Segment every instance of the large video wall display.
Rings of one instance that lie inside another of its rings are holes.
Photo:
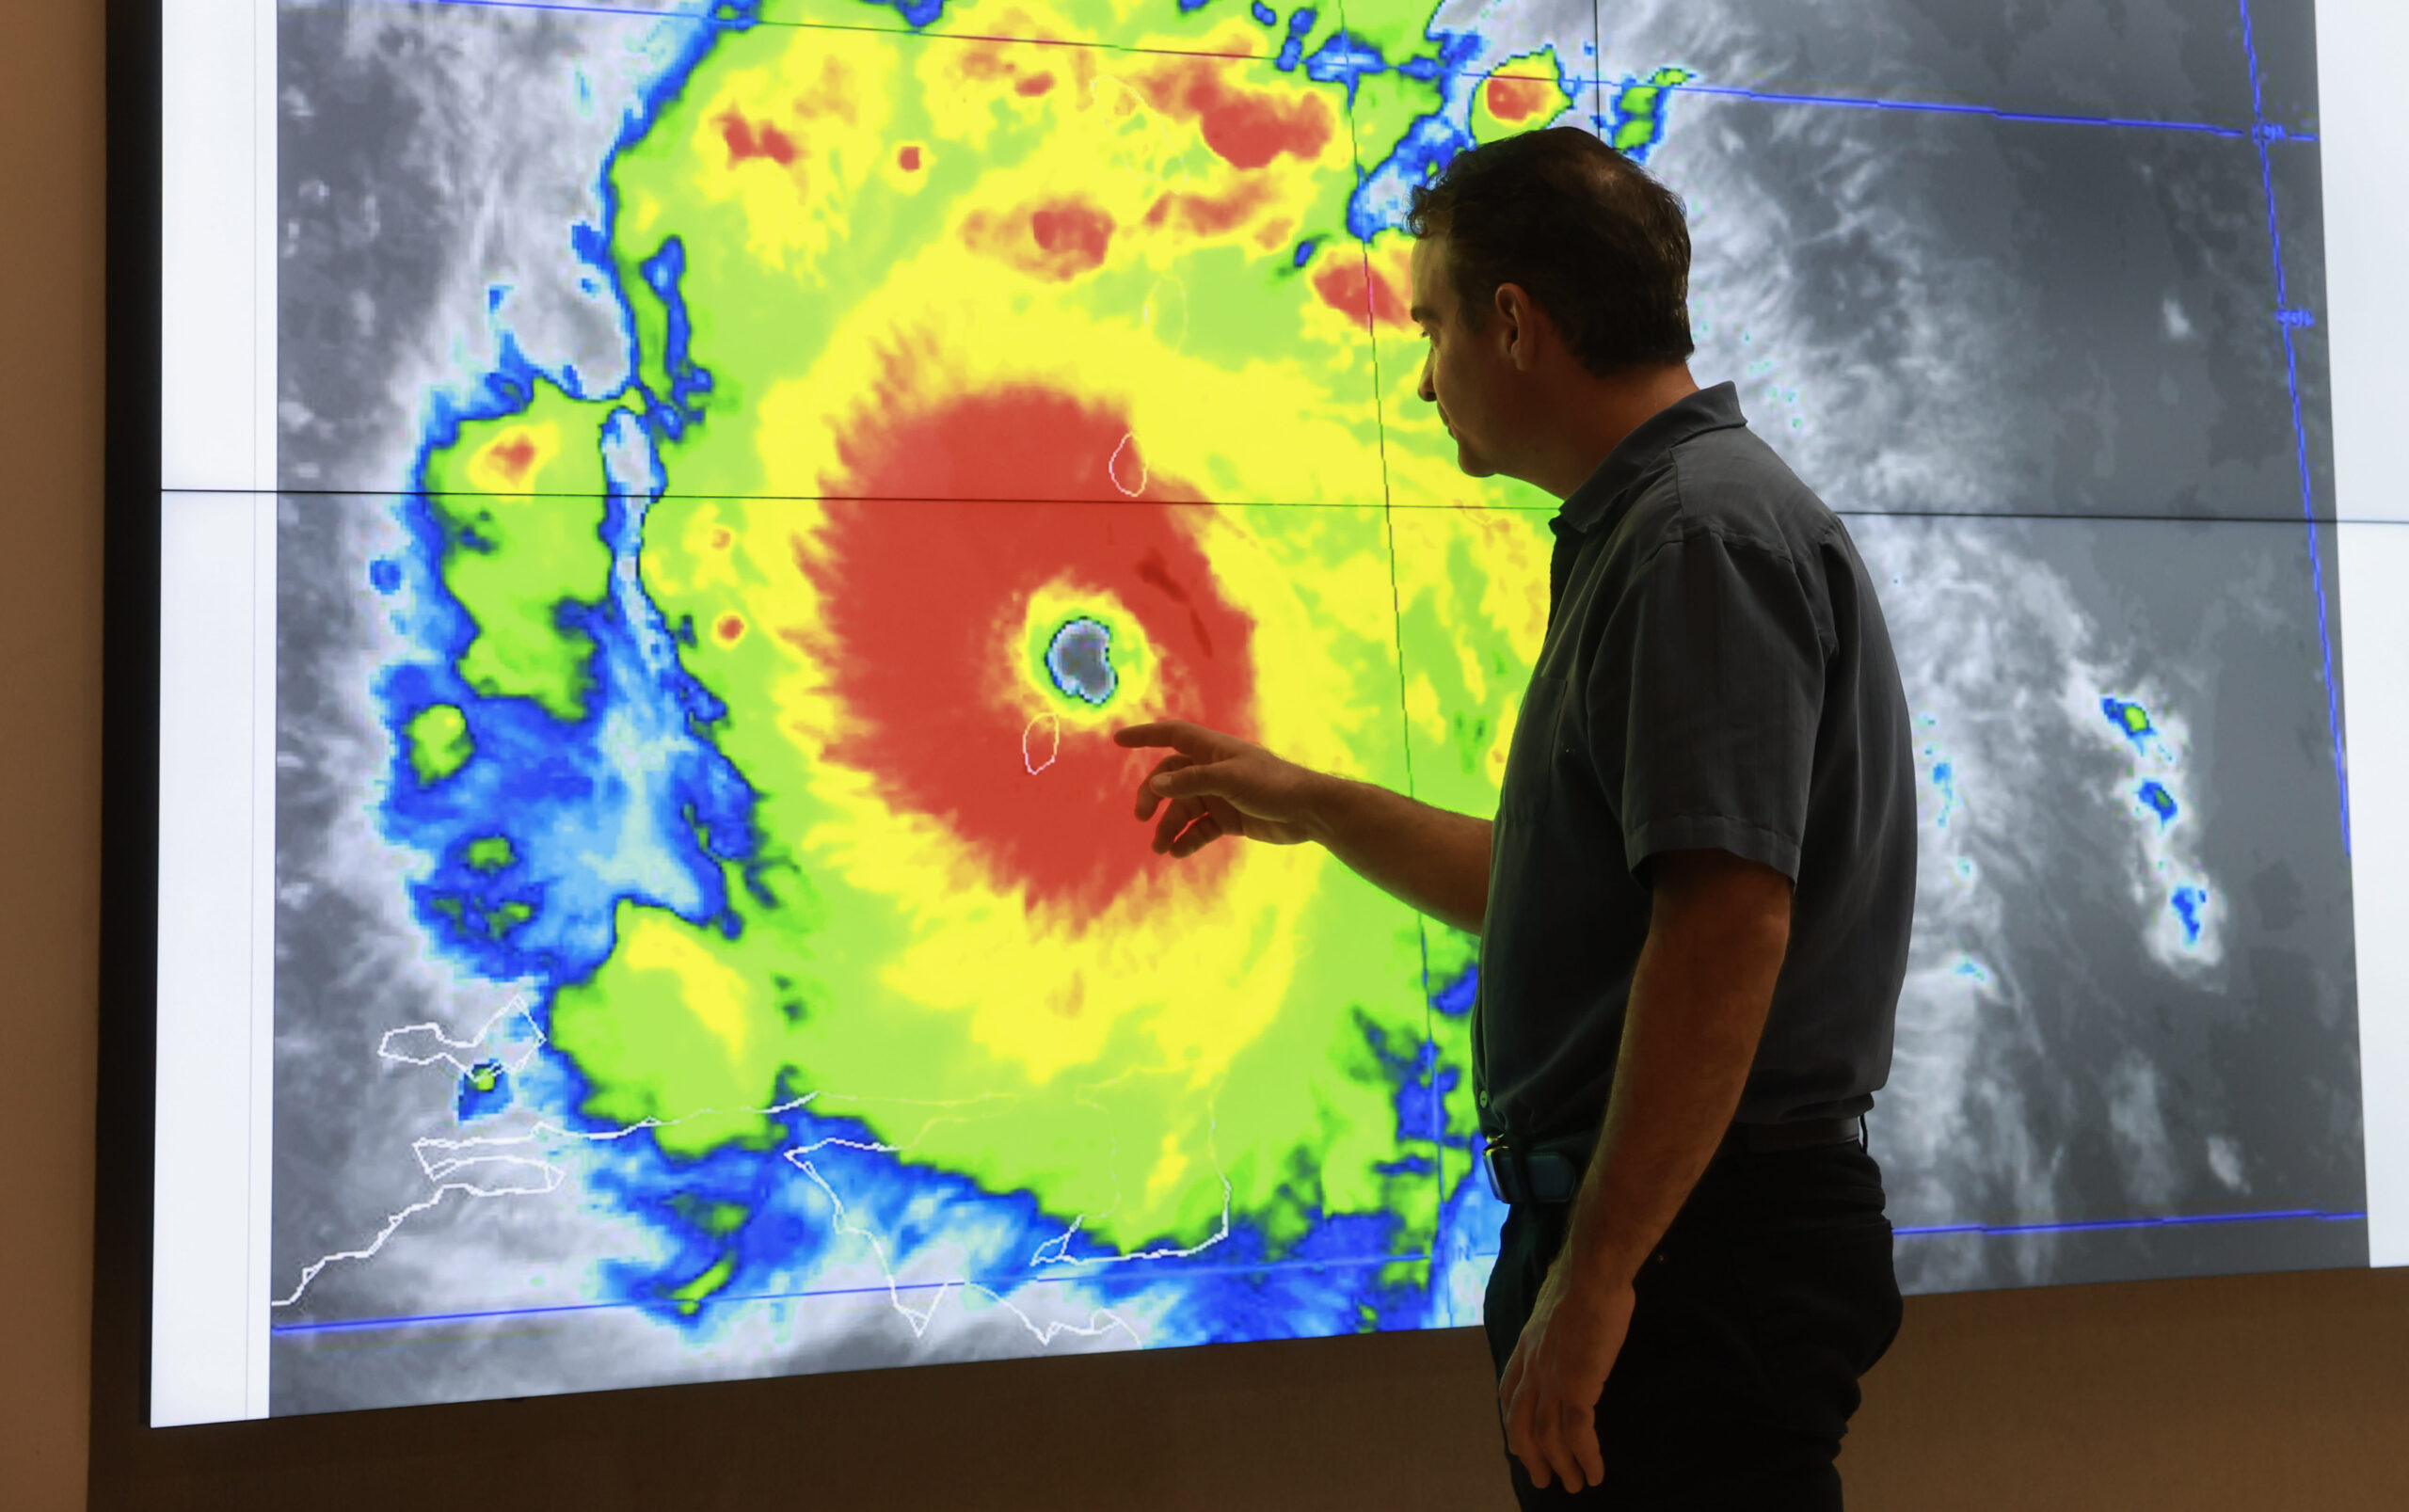
[[[257,492],[260,625],[272,624],[272,859],[259,1251],[265,1411],[280,1414],[934,1361],[1474,1324],[1503,1211],[1479,1174],[1468,1052],[1477,943],[1397,905],[1316,849],[1221,844],[1185,863],[1153,855],[1117,725],[1178,715],[1465,812],[1490,811],[1546,609],[1550,498],[1465,477],[1418,383],[1424,340],[1409,316],[1407,194],[1470,144],[1541,125],[1600,132],[1686,199],[1699,381],[1735,381],[1750,422],[1843,517],[1878,580],[1915,718],[1921,840],[1917,930],[1891,1080],[1869,1121],[1910,1291],[2365,1264],[2368,1247],[2327,392],[2313,16],[2305,0],[2079,5],[1152,0],[789,0],[668,6],[354,1],[270,10],[273,472]],[[218,511],[223,494],[169,493],[166,513]]]

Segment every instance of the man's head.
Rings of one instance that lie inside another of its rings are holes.
[[[1531,476],[1524,455],[1540,443],[1568,390],[1681,366],[1693,350],[1686,302],[1690,245],[1681,201],[1642,169],[1587,132],[1554,128],[1506,138],[1460,154],[1436,183],[1415,188],[1407,227],[1418,238],[1412,258],[1413,313],[1431,342],[1420,393],[1438,405],[1468,473]]]

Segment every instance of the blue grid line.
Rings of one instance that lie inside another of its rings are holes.
[[[2314,319],[2308,311],[2292,308],[2289,298],[2269,146],[2272,133],[2264,115],[2262,79],[2249,0],[2238,0],[2242,45],[2249,71],[2254,125],[2253,136],[2259,160],[2276,295],[2275,322],[2284,353],[2296,458],[2321,657],[2321,670],[2326,697],[2330,741],[2337,791],[2337,811],[2344,853],[2351,852],[2350,798],[2343,730],[2338,709],[2338,692],[2334,674],[2334,655],[2306,436],[2302,410],[2295,330]]]
[[[470,8],[525,10],[587,14],[737,28],[747,24],[742,20],[720,16],[710,12],[569,2],[566,0],[432,0],[437,4]],[[412,4],[418,0],[386,0],[386,3]]]
[[[2059,1233],[2189,1227],[2273,1221],[2364,1222],[2368,1215],[2363,1211],[2330,1212],[2304,1209],[2253,1213],[2192,1215],[2009,1224],[1967,1223],[1894,1227],[1893,1239],[1959,1236],[1994,1237]],[[1472,1250],[1468,1258],[1494,1260],[1499,1251],[1495,1249]]]
[[[2249,127],[2194,121],[2010,109],[1970,103],[1770,90],[1692,81],[1659,87],[1666,96],[1689,94],[1765,103],[1972,117],[2019,124],[2045,124],[2170,132],[2239,141],[2263,132],[2264,141],[2315,145],[2318,135],[2261,120]],[[1439,73],[1468,78],[1536,79],[1540,75],[1512,72],[1502,65],[1442,69]],[[1595,85],[1601,91],[1631,82],[1629,78],[1566,74],[1556,80],[1570,91]]]
[[[1276,53],[1228,53],[1191,49],[946,30],[924,26],[825,21],[762,20],[749,10],[735,15],[585,3],[581,0],[376,0],[376,3],[409,5],[427,3],[465,8],[553,12],[674,23],[732,30],[771,27],[791,30],[1067,48],[1081,48],[1157,56],[1192,56],[1240,62],[1273,62]]]
[[[1788,92],[1690,82],[1666,87],[1666,94],[1691,94],[1778,103],[1976,117],[2016,123],[2052,124],[2165,131],[2231,139],[2258,136],[2262,152],[2268,139],[2313,143],[2316,135],[2271,126],[2261,119],[2252,128],[2150,119],[2010,110],[1970,103]]]
[[[2305,1209],[2248,1213],[2187,1215],[2006,1224],[1963,1223],[1895,1227],[1894,1238],[1936,1237],[1970,1234],[1986,1237],[2061,1233],[2111,1231],[2278,1221],[2365,1221],[2366,1212],[2329,1212]]]
[[[980,1281],[963,1279],[723,1296],[699,1299],[702,1306],[714,1307],[736,1303],[931,1292],[974,1284],[1001,1294],[1028,1285],[1082,1281],[1096,1282],[1198,1275],[1252,1275],[1299,1270],[1366,1268],[1402,1263],[1433,1261],[1428,1250],[1404,1254],[1207,1265],[1173,1265],[1135,1270],[1118,1264],[1066,1273],[1060,1271]],[[271,1336],[405,1328],[678,1305],[667,1298],[638,1298],[427,1314],[270,1325]],[[1077,1257],[1062,1265],[1080,1265]]]
[[[2181,1215],[2011,1224],[1962,1223],[1894,1227],[1894,1239],[1961,1236],[2003,1237],[2050,1233],[2195,1227],[2276,1221],[2364,1222],[2367,1212],[2297,1209],[2245,1213]],[[277,1336],[387,1329],[659,1307],[665,1303],[656,1299],[624,1299],[594,1302],[276,1325],[268,1331]],[[1354,1258],[1174,1267],[1138,1273],[1157,1278],[1170,1269],[1178,1274],[1257,1274],[1287,1270],[1353,1268],[1435,1260],[1428,1252]],[[741,1295],[704,1299],[706,1305],[931,1292],[973,1283],[958,1279],[939,1281]],[[1118,1279],[1112,1271],[1016,1277],[975,1283],[998,1291],[1028,1284]],[[1497,1250],[1472,1250],[1466,1258],[1494,1260]]]
[[[2013,123],[2055,124],[2173,132],[2229,139],[2257,138],[2262,153],[2270,140],[2315,144],[2316,134],[2294,131],[2256,117],[2250,128],[2211,123],[2006,109],[1972,103],[1768,90],[1693,82],[1663,87],[1666,94],[1685,93],[1762,103],[1977,117]],[[1224,53],[1175,48],[1138,48],[1122,44],[949,31],[926,27],[823,22],[793,22],[722,16],[716,13],[585,3],[577,0],[433,0],[438,4],[468,8],[504,9],[584,14],[680,23],[735,29],[750,25],[917,37],[937,37],[965,41],[1010,42],[1269,62],[1272,53]],[[1468,77],[1537,77],[1508,72],[1502,66],[1447,69],[1443,72]],[[1568,74],[1559,81],[1576,95],[1583,85],[1603,89],[1622,80]]]

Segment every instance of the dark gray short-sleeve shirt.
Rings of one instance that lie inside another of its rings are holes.
[[[1610,1091],[1627,995],[1650,919],[1649,859],[1670,849],[1719,849],[1778,868],[1795,883],[1791,939],[1762,1042],[1737,1113],[1741,1122],[1777,1122],[1864,1111],[1889,1074],[1896,1003],[1906,966],[1915,885],[1914,792],[1908,713],[1874,585],[1843,524],[1751,431],[1729,384],[1700,391],[1655,415],[1625,439],[1558,512],[1549,628],[1512,739],[1497,820],[1473,1038],[1482,1126],[1527,1142],[1596,1129]]]

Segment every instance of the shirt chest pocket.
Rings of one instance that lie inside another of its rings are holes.
[[[1559,781],[1558,763],[1566,757],[1566,683],[1559,677],[1539,674],[1532,678],[1517,715],[1501,787],[1499,819],[1508,820],[1535,820],[1547,812]]]

